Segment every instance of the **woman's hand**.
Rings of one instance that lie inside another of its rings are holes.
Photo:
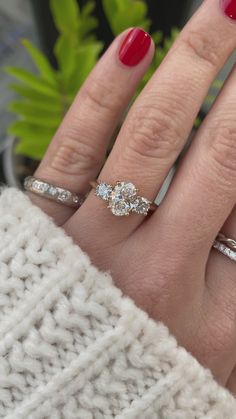
[[[236,238],[236,214],[234,208],[236,201],[236,72],[234,68],[212,109],[203,123],[176,173],[174,180],[160,207],[148,218],[135,214],[125,217],[115,217],[106,207],[106,203],[91,192],[80,209],[75,210],[29,193],[32,200],[51,216],[88,254],[95,265],[104,270],[110,271],[117,286],[155,319],[163,321],[175,335],[179,343],[196,356],[201,363],[211,369],[218,380],[233,391],[236,387],[234,372],[236,361],[236,263],[211,248],[220,229],[228,236]],[[155,199],[167,174],[184,146],[203,101],[213,80],[236,46],[236,24],[231,17],[236,18],[236,0],[223,1],[220,8],[219,0],[206,0],[184,29],[168,55],[132,107],[128,114],[111,153],[98,178],[113,185],[118,180],[132,181],[139,189],[141,194],[151,200]],[[112,44],[85,82],[52,142],[44,159],[34,175],[43,180],[81,194],[89,191],[89,181],[96,178],[103,164],[108,144],[115,127],[152,59],[154,46],[148,35],[137,29],[122,33]],[[224,16],[224,10],[232,17]]]

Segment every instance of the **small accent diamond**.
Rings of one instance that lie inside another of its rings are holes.
[[[79,203],[79,197],[75,196],[73,198],[73,202],[75,203]]]
[[[50,186],[47,192],[51,195],[54,196],[58,195],[57,194],[57,188],[53,186]]]
[[[112,186],[102,182],[97,186],[95,194],[99,197],[106,201],[107,201],[111,198],[112,190]]]
[[[65,190],[65,191],[60,192],[58,196],[58,200],[62,201],[63,202],[67,201],[71,196],[71,193],[70,192]]]
[[[141,197],[137,197],[137,198],[132,204],[132,211],[133,211],[139,214],[143,215],[147,215],[150,208],[150,201],[149,201],[145,198]]]
[[[49,184],[46,184],[40,181],[36,180],[35,180],[32,185],[35,189],[42,193],[46,192],[49,186],[47,185]]]

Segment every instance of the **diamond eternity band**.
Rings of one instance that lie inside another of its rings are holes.
[[[231,249],[223,243],[219,242],[220,241],[215,240],[213,247],[226,256],[230,259],[236,262],[236,251],[235,251]]]
[[[36,178],[32,176],[27,176],[24,181],[24,189],[39,195],[43,197],[71,207],[75,207],[78,208],[84,202],[84,197],[74,194],[68,190],[56,186]]]

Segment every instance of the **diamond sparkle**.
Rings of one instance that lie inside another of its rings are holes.
[[[119,200],[121,201],[113,202],[111,201],[109,208],[110,208],[112,213],[117,216],[125,216],[129,215],[130,211],[130,205],[127,201],[123,200]]]
[[[123,199],[126,200],[131,200],[135,198],[136,196],[137,191],[134,185],[130,182],[118,182],[116,186],[114,188],[112,194],[112,199],[117,200]]]
[[[96,191],[96,195],[106,201],[107,201],[111,198],[112,190],[112,186],[107,184],[107,183],[102,182],[97,186]]]
[[[71,193],[70,192],[65,190],[66,191],[61,191],[58,196],[58,200],[64,202],[68,200],[71,196]]]
[[[32,184],[33,187],[40,192],[43,193],[47,191],[49,186],[48,185],[48,184],[42,182],[37,180],[35,180]]]
[[[119,216],[126,216],[133,212],[142,215],[147,215],[150,208],[151,202],[145,198],[137,195],[138,191],[133,183],[129,182],[122,182],[118,181],[114,187],[104,182],[99,183],[96,188],[95,195],[108,202],[108,207],[114,215]]]
[[[133,202],[131,206],[133,211],[139,214],[143,215],[147,215],[150,208],[150,201],[149,201],[145,198],[141,197],[137,197],[135,201]]]

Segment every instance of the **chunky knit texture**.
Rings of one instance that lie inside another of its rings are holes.
[[[100,272],[90,264],[89,259],[53,221],[38,208],[32,205],[26,194],[12,188],[2,188],[0,199],[0,417],[7,419],[37,419],[41,418],[60,419],[82,418],[87,419],[133,418],[148,419],[232,419],[236,418],[236,400],[214,381],[209,371],[201,367],[195,359],[182,348],[178,347],[175,340],[164,325],[153,321],[114,286],[109,275]]]

